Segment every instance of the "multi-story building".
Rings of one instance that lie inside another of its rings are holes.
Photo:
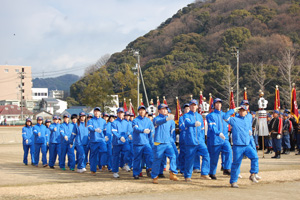
[[[5,100],[9,99],[14,100],[32,100],[32,94],[31,90],[32,86],[31,69],[31,67],[29,66],[4,65],[3,65],[0,65],[0,100]]]
[[[63,99],[64,97],[64,91],[62,90],[50,90],[49,94],[49,98]]]
[[[32,94],[32,99],[35,100],[42,100],[44,98],[48,98],[48,88],[31,88]]]

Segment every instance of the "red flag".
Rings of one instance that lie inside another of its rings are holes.
[[[293,88],[291,94],[291,112],[290,110],[291,116],[292,114],[295,118],[298,124],[299,116],[297,102],[296,95],[296,91],[295,86],[293,83]]]
[[[141,102],[140,105],[143,106],[144,106],[143,100],[141,98]]]
[[[200,95],[198,109],[198,113],[201,114],[203,113],[203,98],[202,91],[200,91]]]
[[[164,95],[163,98],[163,104],[164,104],[168,105],[166,100]]]
[[[130,100],[130,105],[129,112],[132,114],[134,114],[134,118],[136,116],[135,113],[133,106]]]
[[[248,100],[247,95],[247,88],[245,86],[244,91],[244,100]]]
[[[212,111],[213,105],[213,99],[210,93],[209,102],[209,113],[213,112]]]
[[[278,110],[279,112],[280,108],[280,96],[278,87],[276,84],[275,95],[274,110]]]
[[[234,109],[236,107],[234,101],[234,97],[233,92],[231,89],[230,96],[230,109]]]
[[[123,107],[125,112],[128,111],[127,108],[126,101],[125,97],[124,100]]]
[[[182,113],[180,105],[178,98],[179,97],[176,97],[177,101],[176,111],[175,116],[175,124],[179,125],[179,119],[181,115],[182,117]]]

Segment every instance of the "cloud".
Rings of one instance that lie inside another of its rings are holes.
[[[1,15],[0,20],[1,29],[0,36],[0,64],[17,65],[25,65],[32,66],[33,76],[35,71],[37,76],[43,71],[50,74],[55,74],[55,71],[62,71],[66,69],[70,69],[67,73],[74,73],[78,75],[82,75],[84,69],[71,71],[79,66],[87,66],[95,62],[103,55],[108,53],[111,54],[123,50],[128,43],[154,29],[186,5],[193,2],[193,0],[154,0],[150,1],[130,0],[112,0],[108,1],[98,0],[89,0],[85,1],[73,0],[66,0],[62,1],[56,0],[29,0],[27,1],[3,1],[0,10]]]

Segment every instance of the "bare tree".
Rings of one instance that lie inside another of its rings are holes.
[[[282,90],[283,95],[282,96],[285,102],[289,103],[290,101],[290,93],[292,89],[292,83],[294,83],[300,71],[298,68],[296,68],[294,64],[295,60],[295,51],[290,49],[285,49],[282,53],[281,52],[282,56],[281,60],[278,61],[279,65],[279,69],[281,73],[283,80],[288,85],[283,88],[286,88]]]
[[[223,102],[230,106],[230,96],[231,88],[236,86],[236,84],[234,84],[235,80],[235,78],[233,72],[233,71],[230,65],[226,65],[223,72],[221,81],[216,81],[217,85],[221,88],[222,88],[222,92],[217,90],[218,89],[214,88],[215,92],[219,94],[224,99]]]
[[[100,59],[98,59],[96,63],[91,65],[86,68],[84,73],[85,75],[85,76],[89,74],[91,74],[99,69],[107,63],[110,57],[110,54],[106,54],[102,56],[101,55]]]
[[[259,86],[262,91],[265,91],[265,86],[272,81],[273,78],[267,78],[266,72],[265,68],[266,70],[266,65],[262,63],[258,64],[258,65],[253,67],[252,70],[252,75],[253,79]]]

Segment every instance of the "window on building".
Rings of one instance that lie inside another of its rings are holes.
[[[26,83],[22,83],[22,86],[26,85],[24,84]]]
[[[4,69],[4,72],[8,73],[9,71],[9,69]]]
[[[36,96],[41,96],[40,93],[36,93],[39,95]]]
[[[15,73],[16,71],[18,74],[19,70],[20,69],[15,69]]]
[[[25,99],[25,96],[22,96],[22,99]]]
[[[34,96],[37,96],[39,94],[35,93],[34,92]]]

